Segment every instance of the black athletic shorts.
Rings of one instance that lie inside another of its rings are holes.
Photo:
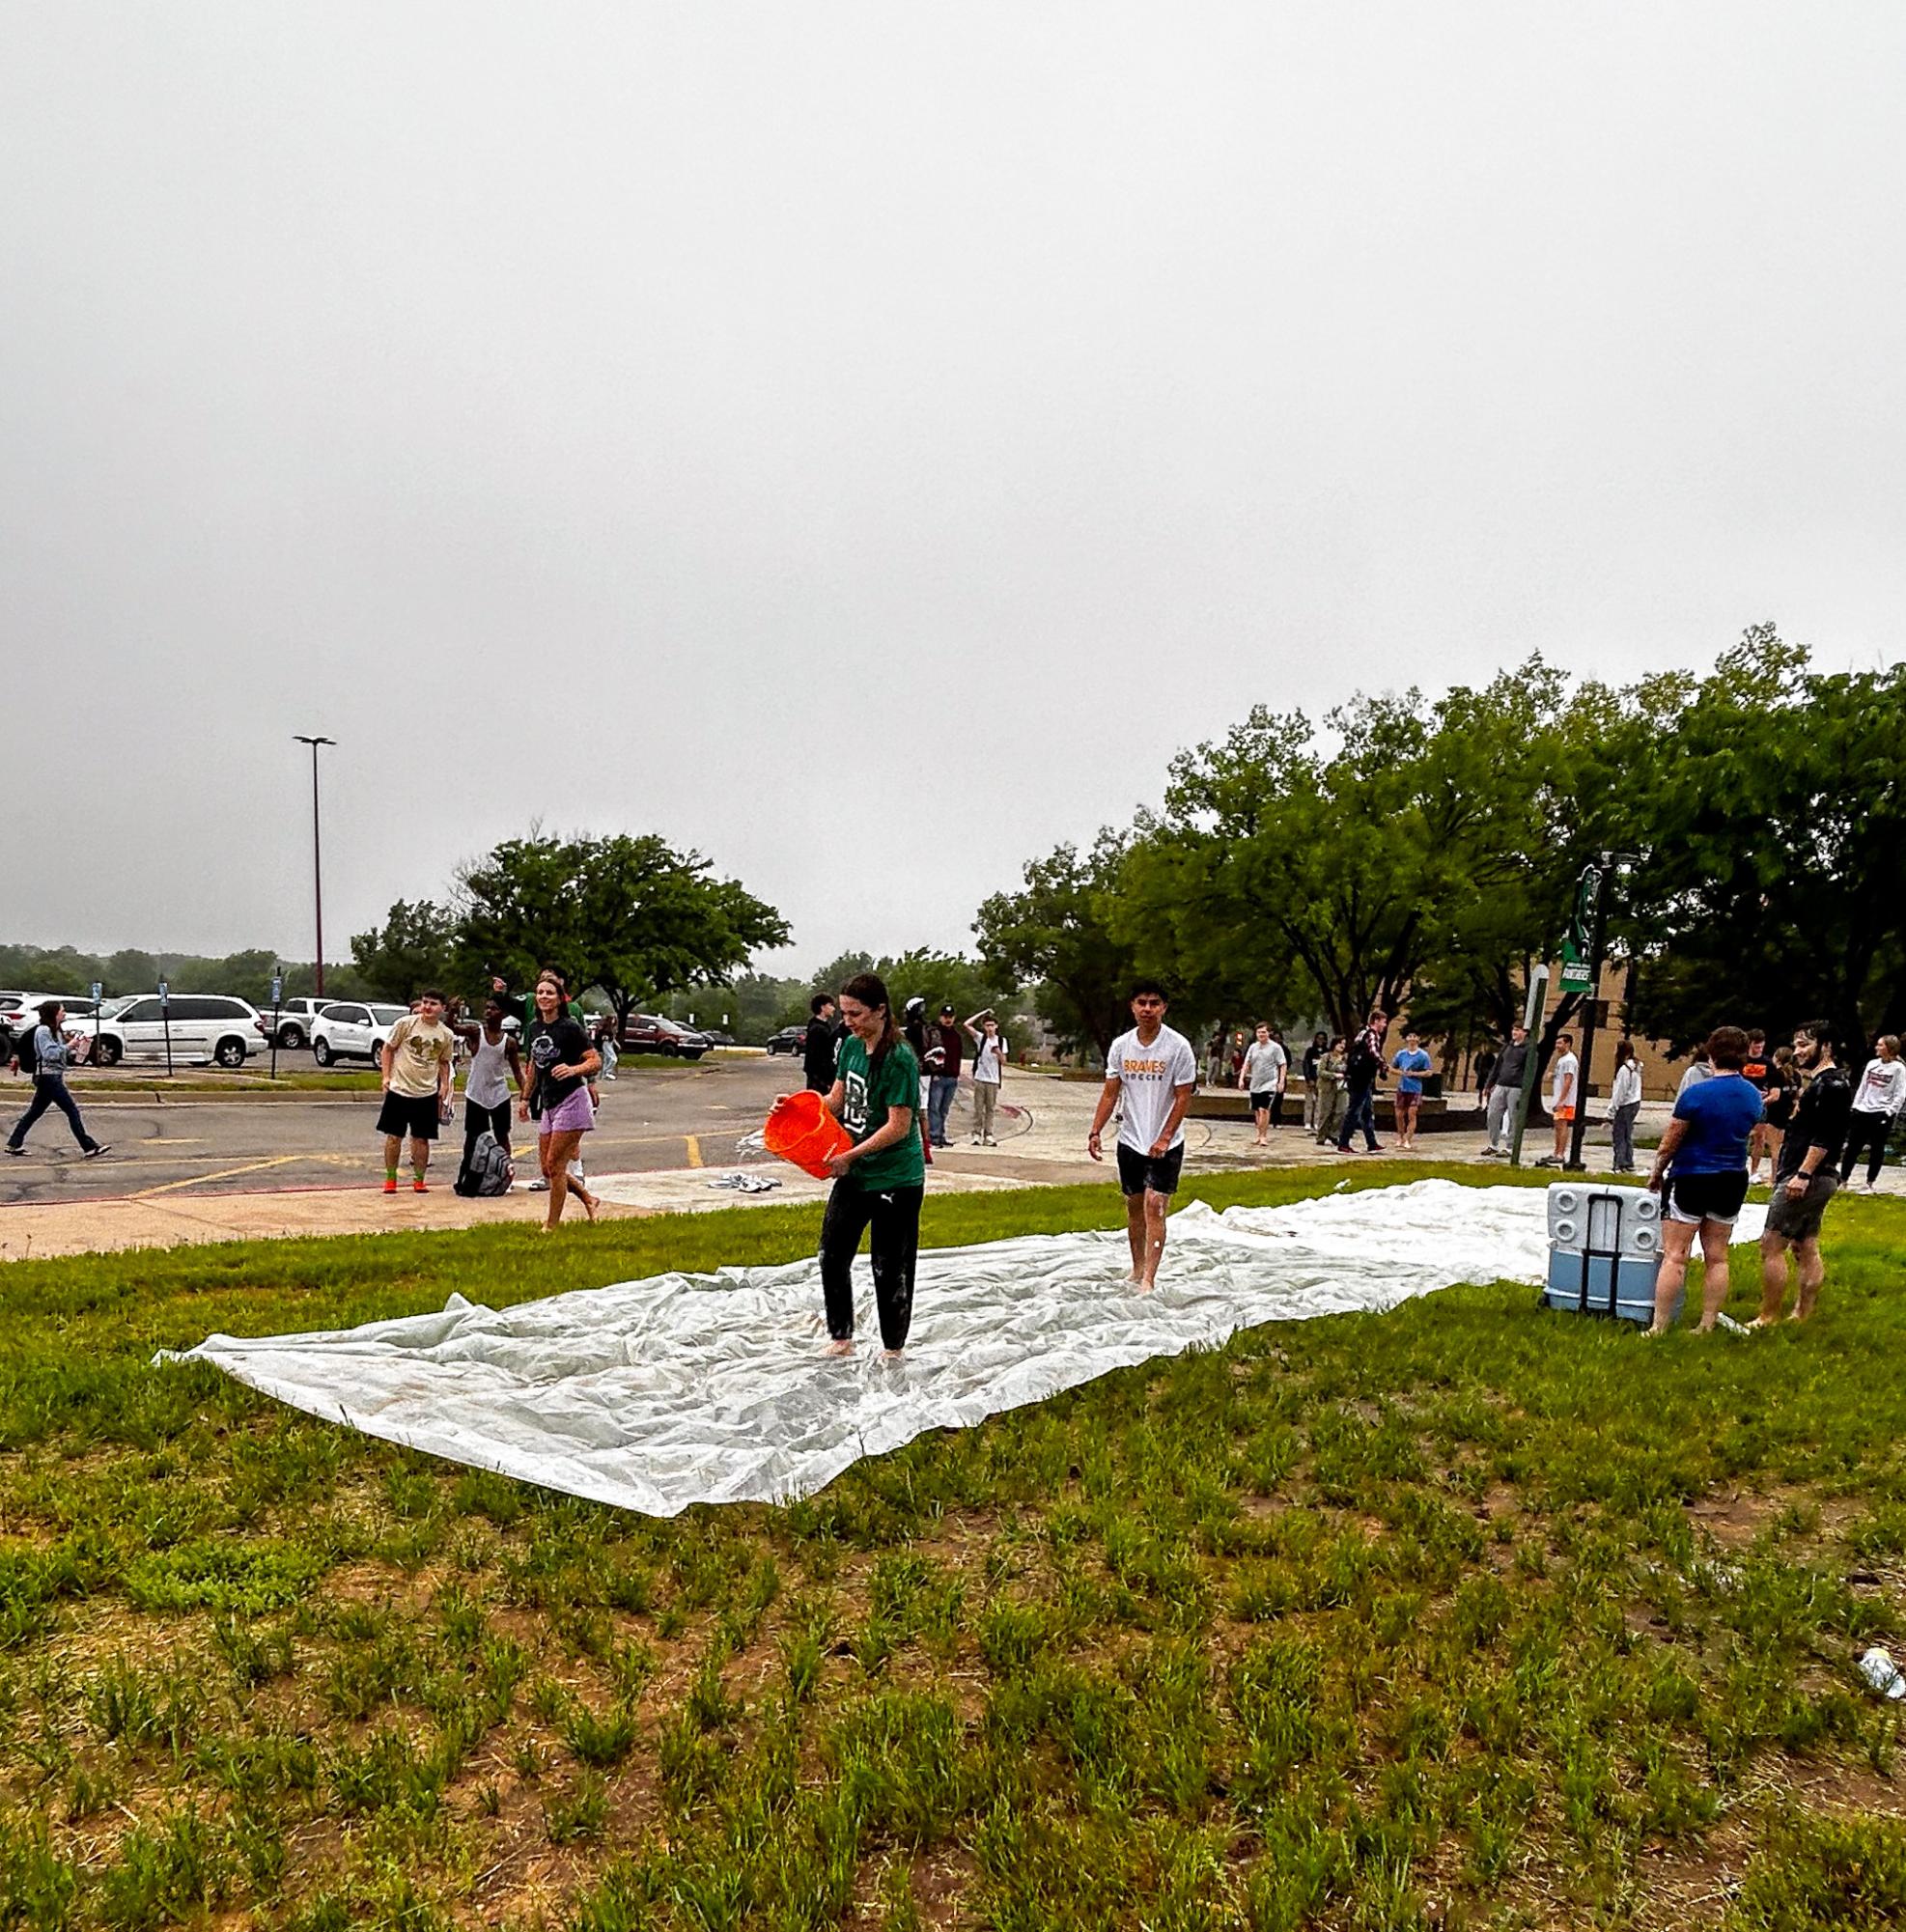
[[[1276,1095],[1275,1089],[1260,1091],[1253,1090],[1250,1094],[1250,1106],[1253,1111],[1270,1111]]]
[[[1186,1145],[1181,1141],[1162,1156],[1155,1157],[1131,1147],[1121,1141],[1116,1150],[1121,1190],[1128,1198],[1151,1190],[1167,1196],[1174,1193],[1179,1181]]]
[[[435,1093],[423,1097],[408,1097],[390,1089],[385,1091],[375,1130],[380,1134],[433,1141],[439,1135],[439,1102]]]
[[[1796,1243],[1818,1237],[1825,1209],[1840,1186],[1838,1175],[1831,1163],[1825,1163],[1809,1177],[1806,1192],[1798,1197],[1789,1194],[1785,1181],[1775,1180],[1765,1224],[1765,1230]]]
[[[1739,1213],[1748,1190],[1748,1173],[1745,1169],[1670,1176],[1663,1200],[1669,1218],[1685,1224],[1696,1224],[1708,1219],[1731,1226]]]

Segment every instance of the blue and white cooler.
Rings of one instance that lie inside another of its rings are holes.
[[[1656,1277],[1661,1258],[1661,1197],[1638,1188],[1578,1182],[1552,1183],[1546,1192],[1550,1249],[1544,1303],[1562,1311],[1608,1316],[1644,1324],[1653,1321]]]

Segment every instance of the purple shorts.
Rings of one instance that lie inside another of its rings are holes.
[[[547,1109],[541,1116],[539,1134],[544,1136],[565,1132],[589,1131],[593,1128],[594,1111],[586,1085],[579,1088],[551,1109]]]

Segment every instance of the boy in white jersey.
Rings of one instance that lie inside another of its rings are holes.
[[[1153,1289],[1164,1245],[1166,1212],[1179,1179],[1184,1154],[1183,1119],[1197,1083],[1197,1062],[1190,1042],[1163,1023],[1168,1001],[1162,986],[1148,979],[1134,986],[1131,1002],[1135,1027],[1115,1040],[1107,1057],[1107,1078],[1086,1141],[1089,1156],[1102,1161],[1101,1134],[1116,1106],[1121,1115],[1117,1154],[1121,1189],[1126,1200],[1133,1279],[1145,1293]]]

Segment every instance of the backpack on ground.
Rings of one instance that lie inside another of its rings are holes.
[[[493,1134],[486,1129],[477,1137],[453,1185],[456,1194],[467,1197],[490,1197],[508,1193],[514,1182],[514,1163]]]

